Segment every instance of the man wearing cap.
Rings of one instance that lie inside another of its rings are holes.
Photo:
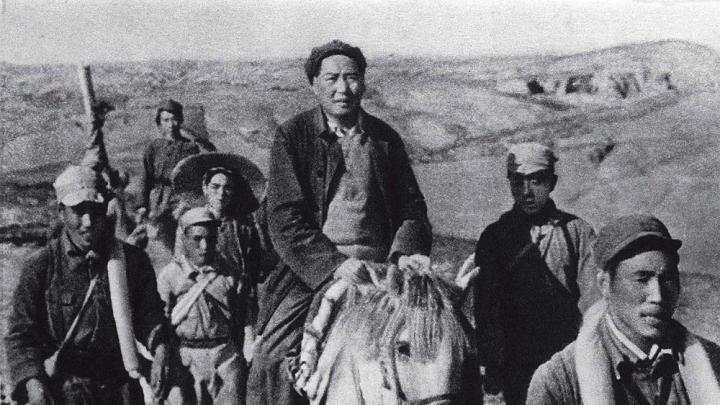
[[[282,361],[289,350],[298,349],[304,321],[314,293],[334,277],[363,278],[361,260],[397,262],[401,267],[420,267],[428,264],[432,237],[423,195],[420,191],[400,136],[383,121],[365,112],[360,105],[364,93],[366,60],[359,48],[336,40],[313,49],[305,64],[305,72],[318,101],[318,106],[287,121],[278,130],[271,151],[267,200],[269,231],[274,246],[283,262],[270,273],[260,294],[261,307],[258,325],[263,332],[254,355],[248,385],[248,402],[252,404],[292,404],[300,400],[293,391]]]
[[[267,269],[271,269],[276,262],[266,232],[261,232],[254,219],[259,206],[251,185],[265,182],[261,170],[250,161],[238,155],[212,152],[192,156],[182,160],[174,169],[172,180],[175,192],[181,195],[181,200],[191,204],[201,190],[205,205],[219,221],[217,249],[220,254],[231,264],[235,274],[242,282],[247,311],[243,352],[248,360],[252,357],[252,344],[256,336],[254,327],[257,319],[258,306],[257,297],[257,286]],[[178,230],[176,242],[176,256],[183,247],[182,232]]]
[[[171,390],[169,399],[171,403],[206,404],[244,404],[245,395],[246,367],[241,350],[243,346],[243,328],[247,311],[247,300],[243,295],[245,291],[235,269],[217,252],[218,227],[220,223],[206,206],[189,209],[179,220],[182,247],[182,254],[161,270],[158,279],[158,288],[161,297],[166,304],[166,313],[170,320],[178,340],[177,348],[182,370],[194,389],[183,386],[183,379],[175,379],[180,390]]]
[[[155,121],[162,137],[153,140],[146,148],[143,159],[144,170],[141,179],[142,200],[141,204],[147,211],[149,218],[153,219],[173,208],[170,178],[171,173],[176,164],[185,157],[203,152],[214,151],[216,147],[207,140],[199,137],[189,138],[183,135],[180,128],[183,121],[183,106],[175,100],[169,99],[157,109]]]
[[[106,217],[106,187],[102,178],[96,171],[84,166],[71,166],[61,173],[54,183],[63,228],[59,237],[31,256],[21,270],[5,340],[11,379],[15,388],[12,395],[21,403],[42,404],[54,403],[69,404],[143,404],[143,398],[139,383],[129,373],[116,328],[115,304],[111,304],[111,291],[120,291],[109,282],[110,261],[114,249],[121,256],[127,277],[127,291],[131,314],[123,313],[134,322],[126,327],[133,329],[135,338],[155,354],[151,383],[158,393],[163,387],[167,370],[166,329],[162,310],[163,306],[157,293],[154,273],[147,255],[140,249],[114,239]]]
[[[589,224],[576,216],[559,210],[549,196],[558,181],[554,170],[557,159],[551,149],[538,143],[512,145],[507,158],[507,176],[514,201],[513,208],[484,230],[476,244],[475,261],[480,270],[476,286],[475,314],[481,363],[486,367],[484,387],[487,394],[496,395],[502,391],[508,404],[523,404],[530,379],[535,369],[575,338],[580,324],[581,312],[598,296],[597,291],[593,295],[595,268],[590,258],[594,232]]]
[[[682,242],[672,238],[664,224],[652,215],[636,214],[614,219],[600,231],[594,250],[598,270],[597,279],[603,299],[594,304],[584,315],[583,325],[576,340],[554,356],[534,373],[528,394],[528,404],[553,405],[676,404],[720,404],[720,347],[690,332],[672,318],[680,293],[678,250]]]

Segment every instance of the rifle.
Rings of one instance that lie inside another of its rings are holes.
[[[96,103],[94,89],[92,81],[91,70],[89,65],[81,65],[78,71],[80,80],[83,102],[85,112],[89,120],[93,120],[95,117],[95,112],[92,110]]]
[[[89,134],[90,139],[84,156],[81,164],[91,167],[100,172],[105,172],[110,182],[111,187],[116,188],[120,183],[120,177],[118,171],[112,169],[110,165],[108,156],[104,142],[104,136],[101,129],[107,113],[114,110],[114,107],[106,101],[97,101],[95,95],[90,66],[82,65],[78,70],[83,103],[86,117],[86,122],[90,123]]]

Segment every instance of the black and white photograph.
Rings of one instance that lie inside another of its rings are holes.
[[[720,399],[720,0],[161,0],[0,0],[0,405],[719,405]]]

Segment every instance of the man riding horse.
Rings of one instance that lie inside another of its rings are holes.
[[[285,371],[284,360],[288,352],[299,348],[303,325],[314,294],[333,278],[364,279],[362,260],[397,263],[402,267],[418,267],[427,263],[432,239],[425,201],[417,183],[401,138],[393,129],[361,108],[361,100],[365,90],[364,78],[366,62],[361,50],[338,40],[313,49],[305,65],[305,72],[319,103],[315,108],[300,114],[280,126],[271,149],[267,203],[270,237],[282,261],[268,276],[260,295],[261,306],[258,325],[262,335],[256,347],[248,381],[248,404],[294,404],[304,402],[294,391]]]

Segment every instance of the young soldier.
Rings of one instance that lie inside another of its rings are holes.
[[[246,300],[242,295],[243,287],[235,269],[217,252],[218,228],[219,222],[205,206],[188,210],[179,220],[183,251],[175,260],[162,269],[158,279],[158,288],[161,297],[166,304],[166,311],[178,341],[177,347],[181,363],[179,373],[188,379],[174,381],[181,390],[172,390],[169,400],[173,403],[206,404],[244,404],[246,373],[246,365],[242,356],[243,330],[246,309]],[[183,385],[189,379],[193,389]]]
[[[594,285],[594,267],[590,257],[594,232],[589,224],[576,216],[559,210],[549,196],[556,186],[555,163],[557,159],[551,149],[538,143],[512,145],[507,158],[507,175],[514,204],[513,208],[484,230],[476,246],[475,260],[481,271],[477,283],[475,312],[481,361],[486,368],[485,391],[489,394],[497,394],[503,390],[508,405],[524,404],[526,391],[532,374],[539,365],[575,338],[580,324],[581,312],[592,299],[590,292]]]
[[[15,387],[14,396],[20,403],[43,404],[58,403],[68,405],[97,404],[140,405],[144,403],[139,383],[126,371],[117,332],[115,312],[111,305],[111,290],[108,274],[112,248],[120,242],[127,276],[127,295],[132,313],[124,315],[133,320],[132,328],[137,339],[148,347],[155,356],[151,382],[157,394],[164,389],[168,362],[162,305],[156,289],[155,275],[147,255],[138,248],[115,240],[106,216],[107,188],[99,173],[86,166],[69,166],[54,182],[63,227],[60,236],[31,257],[21,271],[20,280],[15,293],[6,342],[11,378]]]

